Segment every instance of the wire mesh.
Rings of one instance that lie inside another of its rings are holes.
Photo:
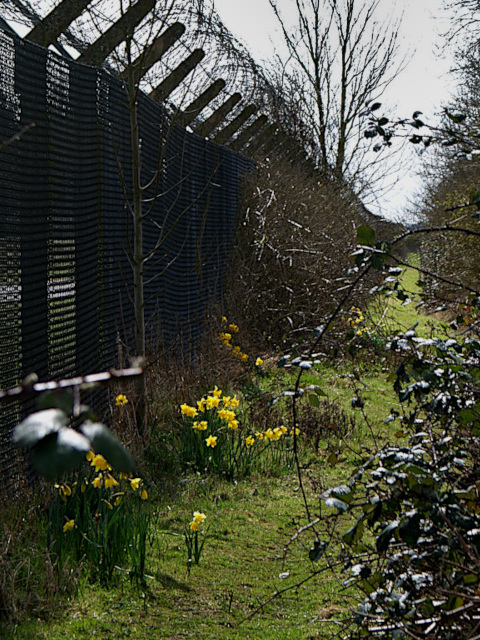
[[[118,338],[131,349],[134,330],[131,259],[133,230],[130,207],[132,163],[129,114],[125,86],[106,71],[63,59],[56,54],[0,30],[0,306],[0,386],[6,389],[34,371],[42,381],[105,370],[115,365]],[[171,121],[160,106],[141,93],[138,106],[142,160],[142,181],[151,184],[144,195],[144,251],[150,254],[145,269],[146,316],[150,334],[170,344],[182,335],[182,349],[191,349],[200,336],[206,306],[221,295],[223,277],[229,261],[241,175],[252,167],[251,160],[189,133]],[[16,477],[19,461],[11,446],[11,431],[26,410],[32,410],[31,405],[0,407],[0,475],[5,479]],[[97,412],[102,413],[107,398],[104,393],[98,401]],[[3,143],[23,131],[14,142]]]

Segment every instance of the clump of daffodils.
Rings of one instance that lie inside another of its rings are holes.
[[[347,319],[347,323],[353,331],[355,335],[359,336],[359,337],[368,332],[367,327],[361,326],[365,319],[362,312],[360,308],[352,306],[350,310],[350,314]]]
[[[234,323],[230,323],[224,315],[222,318],[222,330],[219,335],[219,337],[225,347],[231,351],[232,357],[236,358],[245,363],[249,362],[249,355],[243,352],[238,344],[235,345],[236,335],[239,331],[239,327]],[[255,366],[258,368],[263,365],[263,361],[259,356],[255,362]]]
[[[218,419],[220,419],[220,427],[224,427],[233,431],[239,428],[239,422],[235,410],[239,405],[239,399],[234,396],[224,396],[222,390],[215,386],[215,388],[196,402],[196,406],[192,406],[187,404],[181,404],[180,409],[183,416],[193,419],[192,426],[193,430],[199,432],[206,432],[213,427],[218,427]],[[214,448],[217,444],[219,435],[211,433],[205,433],[205,442],[207,447]]]

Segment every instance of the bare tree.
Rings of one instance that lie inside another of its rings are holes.
[[[290,27],[287,17],[281,12],[279,0],[269,0],[280,25],[289,56],[283,64],[277,81],[301,114],[301,118],[310,128],[313,154],[319,168],[325,174],[338,179],[360,181],[364,170],[362,159],[365,148],[363,133],[359,124],[359,117],[369,99],[377,99],[403,66],[396,61],[398,50],[397,41],[398,29],[377,21],[378,0],[295,0],[295,25]]]

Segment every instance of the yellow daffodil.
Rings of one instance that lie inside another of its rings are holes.
[[[208,422],[206,421],[199,421],[201,422],[195,421],[192,426],[193,426],[193,429],[201,431],[207,430],[208,426]]]
[[[218,410],[218,414],[221,419],[226,421],[230,421],[235,419],[235,412],[229,409],[224,408]]]
[[[235,430],[239,427],[239,423],[238,420],[234,419],[229,421],[228,422],[228,427],[233,430]]]
[[[239,331],[239,327],[236,324],[232,323],[233,324],[229,324],[228,328],[230,328],[228,329],[234,333],[237,333]]]
[[[295,428],[295,430],[292,428],[290,432],[290,433],[292,436],[295,432],[295,435],[299,435],[300,434],[300,430],[299,428]]]
[[[101,454],[97,454],[91,461],[91,466],[94,466],[96,472],[101,471],[103,471],[111,468],[105,459]]]
[[[218,397],[212,396],[208,396],[206,400],[206,405],[207,409],[210,409],[215,408],[219,406],[220,400]]]
[[[114,477],[109,474],[108,473],[105,479],[105,486],[106,488],[110,488],[118,485],[118,482]]]
[[[198,399],[197,404],[198,410],[201,412],[205,411],[206,405],[206,400],[207,399],[203,398],[199,400]]]
[[[221,390],[217,388],[219,387],[215,386],[214,390],[211,392],[213,396],[217,397],[215,398],[220,398],[221,394],[222,394],[222,390]]]
[[[195,407],[190,406],[186,404],[182,404],[180,408],[181,408],[181,412],[182,414],[192,418],[196,417],[197,413],[197,409],[195,409]]]
[[[130,483],[132,490],[136,491],[139,487],[141,482],[141,478],[132,478],[134,479],[130,479]]]
[[[283,435],[287,433],[287,428],[283,425],[282,424],[279,428]]]
[[[238,345],[234,347],[233,351],[233,355],[238,355],[240,352],[240,348]]]
[[[65,502],[67,501],[67,497],[71,496],[72,492],[71,488],[68,483],[64,483],[66,484],[60,484],[62,485],[55,484],[55,488],[58,488],[61,499]]]
[[[258,440],[262,440],[264,436],[265,435],[261,432],[257,432],[256,431],[255,436]]]
[[[189,526],[192,531],[198,531],[199,529],[199,522],[198,522],[195,520],[193,520],[190,524]]]
[[[116,406],[120,406],[124,405],[128,403],[128,399],[127,398],[124,394],[120,394],[116,396],[115,404]]]
[[[217,436],[213,436],[211,435],[205,440],[207,447],[211,447],[214,448],[217,444]]]
[[[228,321],[226,317],[224,316],[222,316],[222,320],[221,318],[222,323],[226,324]]]
[[[258,356],[255,362],[255,365],[258,367],[262,366],[264,361],[259,357]]]
[[[103,480],[101,475],[98,475],[93,481],[92,483],[95,488],[101,488],[103,481]]]
[[[275,439],[275,435],[272,429],[270,428],[268,429],[267,429],[265,433],[265,437],[270,440],[274,440]]]
[[[230,396],[224,396],[223,399],[223,404],[224,408],[229,408],[231,403],[231,399]]]
[[[230,402],[230,405],[232,409],[236,408],[239,404],[239,400],[235,397],[233,397]]]
[[[193,517],[194,521],[201,523],[206,519],[206,515],[200,512],[196,511],[193,513]]]
[[[282,432],[280,428],[279,427],[275,427],[273,430],[274,437],[273,438],[275,441],[280,439],[282,435]]]
[[[74,520],[72,519],[66,522],[63,527],[63,532],[71,531],[74,528],[75,524]]]
[[[248,360],[248,356],[247,354],[243,354],[241,355],[241,359],[243,362],[247,362]]]
[[[255,438],[251,435],[247,437],[245,441],[247,447],[249,447],[253,446],[254,442],[255,442]]]
[[[141,493],[141,499],[144,500],[148,499],[148,493],[144,488]]]
[[[94,452],[93,451],[89,451],[86,455],[86,460],[90,462],[92,461],[95,456]]]

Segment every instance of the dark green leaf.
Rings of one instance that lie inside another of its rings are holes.
[[[68,427],[62,427],[56,432],[52,432],[37,443],[33,448],[33,465],[36,471],[41,475],[49,479],[54,479],[58,477],[63,473],[72,470],[81,464],[91,447],[89,439],[76,431]]]
[[[359,244],[366,246],[373,246],[375,239],[375,233],[373,229],[368,225],[364,224],[359,227],[357,231],[357,240]]]
[[[324,552],[327,546],[326,542],[315,540],[314,545],[309,551],[309,558],[312,562],[316,562],[320,559]]]
[[[361,539],[364,531],[364,525],[363,520],[359,520],[356,524],[347,531],[343,536],[343,540],[347,545],[352,546],[356,542]]]
[[[315,407],[319,407],[320,405],[320,400],[318,396],[314,394],[309,394],[308,398],[310,403],[311,404]]]
[[[394,520],[387,525],[381,532],[376,540],[376,547],[378,552],[381,553],[385,551],[388,547],[391,539],[393,535],[399,524],[398,520]]]

